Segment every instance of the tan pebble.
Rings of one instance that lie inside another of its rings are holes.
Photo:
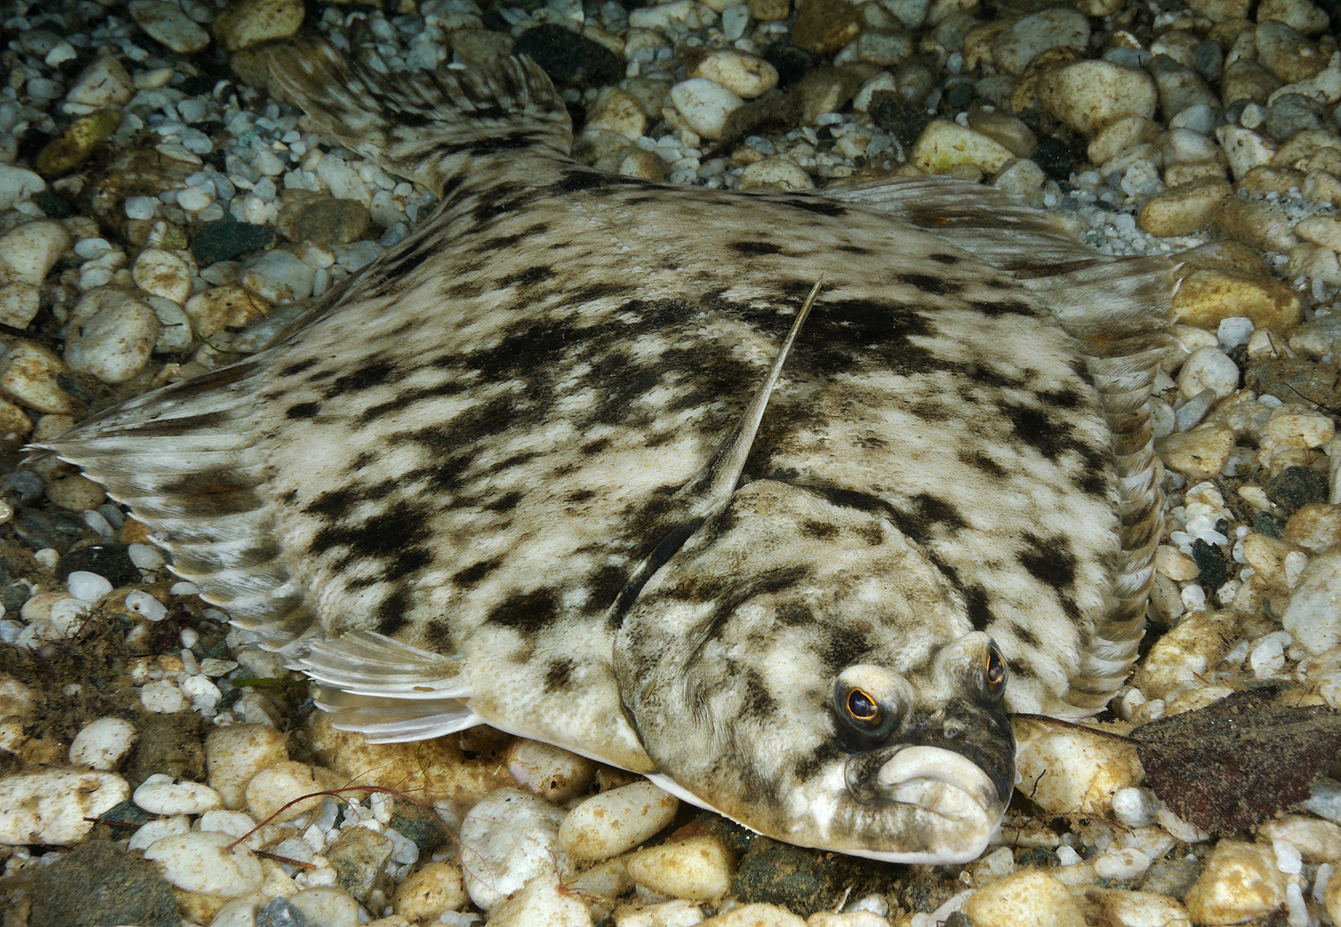
[[[1177,900],[1161,894],[1141,891],[1123,891],[1098,888],[1091,888],[1085,891],[1085,897],[1098,917],[1098,922],[1106,927],[1190,927],[1191,922],[1186,908]]]
[[[490,64],[511,53],[514,42],[511,36],[480,28],[457,29],[449,33],[452,50],[459,55],[464,63],[478,65]]]
[[[1233,840],[1223,840],[1213,850],[1200,877],[1183,899],[1196,925],[1235,924],[1274,911],[1285,902],[1286,877],[1277,870],[1272,848]]]
[[[1341,166],[1341,139],[1327,130],[1311,129],[1298,132],[1280,147],[1270,162],[1275,166],[1308,172],[1315,169],[1322,169],[1335,174]]]
[[[1036,151],[1038,143],[1034,132],[1021,120],[998,111],[978,110],[971,110],[968,116],[969,126],[975,131],[997,142],[1020,158],[1028,158]]]
[[[1282,587],[1286,585],[1285,558],[1296,549],[1293,546],[1281,540],[1253,532],[1243,539],[1243,553],[1245,562],[1255,570],[1267,582]]]
[[[1214,178],[1224,180],[1227,176],[1227,163],[1225,159],[1219,158],[1214,160],[1204,161],[1190,161],[1166,166],[1163,176],[1166,186],[1173,187],[1193,182],[1205,178]]]
[[[308,732],[316,758],[351,784],[369,784],[401,789],[428,804],[444,802],[461,807],[463,813],[491,791],[516,784],[503,761],[513,737],[489,728],[476,728],[461,737],[448,737],[422,742],[398,744],[367,744],[362,735],[333,729],[329,713],[318,712],[309,720]],[[469,758],[462,752],[462,738],[467,738],[473,757]]]
[[[1273,194],[1284,195],[1301,188],[1305,180],[1305,175],[1301,171],[1269,165],[1259,165],[1249,170],[1237,183],[1235,189],[1241,194],[1258,195]]]
[[[1113,796],[1118,790],[1139,785],[1143,774],[1133,746],[1110,738],[1076,729],[1056,729],[1026,740],[1027,734],[1019,738],[1022,744],[1017,755],[1016,766],[1024,789],[1032,801],[1050,813],[1107,815],[1111,810]]]
[[[1039,869],[1028,869],[981,888],[968,899],[963,910],[976,927],[1018,927],[1023,924],[1046,924],[1050,927],[1084,927],[1086,922],[1069,889],[1055,877]]]
[[[1196,676],[1204,673],[1222,657],[1234,632],[1234,615],[1229,612],[1202,612],[1187,614],[1178,625],[1157,640],[1144,660],[1140,662],[1131,682],[1149,698],[1169,699],[1186,689],[1203,685]]]
[[[0,237],[0,282],[20,282],[39,287],[47,274],[64,252],[71,247],[74,239],[64,225],[52,220],[36,220],[17,226]]]
[[[664,180],[666,171],[664,162],[653,153],[639,148],[629,152],[620,163],[617,172],[622,175],[653,181],[659,181]]]
[[[836,52],[858,36],[861,30],[861,17],[855,6],[843,0],[799,0],[795,22],[792,28],[792,43],[815,54],[824,55]]]
[[[555,803],[563,803],[585,792],[594,780],[596,765],[594,761],[549,744],[527,740],[517,740],[509,748],[507,755],[508,768],[517,783],[534,794]]]
[[[786,19],[791,13],[790,0],[747,0],[747,8],[751,19],[760,22],[768,22]]]
[[[322,796],[315,794],[326,789],[327,784],[318,779],[316,769],[301,762],[285,760],[276,763],[255,774],[249,781],[245,789],[246,810],[259,822],[288,820],[301,814],[316,810],[321,804]]]
[[[1215,215],[1216,224],[1229,236],[1243,243],[1264,251],[1285,251],[1299,242],[1293,231],[1291,220],[1280,207],[1272,203],[1237,197],[1229,197],[1222,200]]]
[[[17,405],[0,398],[0,444],[9,445],[14,445],[27,439],[35,429],[32,420]]]
[[[553,872],[547,872],[530,879],[522,889],[489,910],[488,924],[493,927],[591,927],[593,920],[591,913],[581,899],[569,893]]]
[[[1301,220],[1295,228],[1295,234],[1302,240],[1326,247],[1334,251],[1341,251],[1341,221],[1333,217],[1314,216]]]
[[[559,842],[564,851],[578,859],[603,859],[618,855],[642,843],[670,824],[679,806],[679,801],[650,782],[643,781],[589,798],[573,809],[564,820],[559,829]]]
[[[635,140],[643,135],[648,125],[648,118],[639,100],[634,95],[619,87],[611,87],[601,92],[589,112],[586,127],[606,130],[620,135],[629,140]]]
[[[1276,20],[1285,23],[1304,35],[1315,35],[1326,30],[1329,23],[1329,15],[1307,0],[1263,0],[1258,6],[1256,14],[1257,21]]]
[[[1301,190],[1302,195],[1307,199],[1316,202],[1329,204],[1334,206],[1341,205],[1341,180],[1335,176],[1320,170],[1316,170],[1306,174]]]
[[[1245,101],[1266,104],[1271,95],[1281,87],[1280,81],[1255,60],[1244,58],[1232,62],[1225,67],[1220,84],[1221,99],[1227,105],[1240,101]]]
[[[1332,822],[1297,814],[1286,814],[1276,819],[1268,821],[1259,826],[1259,834],[1269,838],[1285,840],[1299,850],[1304,862],[1315,865],[1325,862],[1334,862],[1341,858],[1341,827]]]
[[[1331,441],[1335,434],[1335,424],[1330,416],[1303,409],[1290,402],[1273,410],[1267,424],[1267,438],[1276,443],[1306,448],[1319,448]]]
[[[58,506],[72,512],[84,512],[96,508],[104,502],[106,498],[103,488],[80,474],[71,472],[52,476],[48,479],[47,498]]]
[[[1015,153],[987,136],[949,120],[937,119],[925,129],[914,145],[911,157],[912,163],[927,173],[944,174],[961,165],[971,165],[985,172],[995,172],[1015,158]]]
[[[1216,135],[1228,160],[1231,171],[1236,181],[1247,176],[1254,168],[1271,164],[1276,154],[1276,148],[1262,136],[1253,130],[1234,125],[1225,125],[1216,130]]]
[[[1089,142],[1087,148],[1087,156],[1093,164],[1102,164],[1108,162],[1123,152],[1138,145],[1155,141],[1159,136],[1161,129],[1160,125],[1148,117],[1139,115],[1119,117],[1101,128]]]
[[[888,919],[869,911],[853,911],[844,913],[818,912],[806,919],[806,927],[891,927]]]
[[[806,172],[794,161],[784,156],[774,156],[758,161],[745,168],[740,177],[740,188],[748,190],[775,190],[791,192],[813,189],[814,183]]]
[[[445,861],[441,862],[429,862],[406,878],[396,889],[393,896],[393,905],[396,913],[411,921],[422,923],[437,921],[446,911],[458,911],[470,901],[462,882],[462,870],[455,862]]]
[[[221,331],[242,329],[263,317],[270,311],[270,306],[265,300],[240,286],[224,286],[204,291],[185,302],[184,309],[196,335],[206,340]]]
[[[1222,178],[1208,177],[1167,190],[1151,198],[1140,211],[1138,221],[1142,229],[1154,235],[1162,237],[1189,235],[1206,227],[1210,223],[1222,201],[1232,193],[1232,186]]]
[[[178,304],[186,303],[191,291],[191,275],[186,262],[176,255],[159,249],[146,249],[137,258],[132,273],[134,281],[139,288],[149,294],[162,297]]]
[[[1341,284],[1341,263],[1336,252],[1329,248],[1307,242],[1302,242],[1289,250],[1288,279],[1293,279],[1301,275],[1333,285]]]
[[[226,50],[232,52],[258,45],[264,42],[287,38],[295,34],[303,21],[304,9],[301,0],[235,0],[214,18],[212,28],[215,35]]]
[[[806,923],[798,916],[783,908],[771,904],[755,903],[741,905],[715,917],[702,921],[700,927],[806,927]]]
[[[1250,8],[1250,0],[1190,0],[1188,6],[1197,13],[1214,22],[1220,22],[1246,19]]]
[[[779,76],[775,68],[761,58],[731,49],[713,51],[688,71],[690,77],[702,77],[714,81],[744,99],[754,99],[777,86]]]
[[[710,900],[723,897],[730,889],[735,867],[734,853],[716,836],[703,835],[676,842],[635,852],[628,858],[627,867],[630,877],[640,886],[667,896],[697,900]]]
[[[1213,478],[1221,474],[1234,446],[1234,434],[1229,429],[1220,427],[1201,427],[1187,433],[1170,435],[1156,441],[1156,449],[1165,466],[1182,474],[1191,480],[1199,481]]]
[[[1173,301],[1172,318],[1176,321],[1213,332],[1226,317],[1249,317],[1258,329],[1269,329],[1278,333],[1289,331],[1303,319],[1303,307],[1299,296],[1290,288],[1269,276],[1248,275],[1216,270],[1195,270],[1183,278]]]
[[[0,285],[0,323],[16,328],[22,329],[27,327],[40,309],[41,290],[36,285],[23,282],[14,282]]]
[[[1153,79],[1145,72],[1122,67],[1103,60],[1085,60],[1061,67],[1046,73],[1039,82],[1039,98],[1046,110],[1075,131],[1089,137],[1107,124],[1123,116],[1134,115],[1150,118],[1154,114],[1158,99]]]
[[[244,808],[246,787],[253,776],[265,768],[287,761],[287,736],[271,727],[260,724],[242,724],[211,731],[204,742],[208,774],[208,784],[223,796],[225,808],[237,810]]]
[[[1157,572],[1179,582],[1189,581],[1198,577],[1200,572],[1194,560],[1177,549],[1168,545],[1161,545],[1156,549],[1155,563]]]
[[[1305,506],[1298,510],[1288,521],[1283,532],[1283,540],[1315,553],[1324,551],[1341,543],[1341,506],[1320,503]]]

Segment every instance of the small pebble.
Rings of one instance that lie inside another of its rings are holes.
[[[121,777],[109,772],[53,768],[0,777],[0,843],[12,846],[31,844],[66,846],[82,840],[93,826],[92,821],[129,797],[130,787]]]
[[[259,889],[265,878],[260,863],[247,847],[239,845],[230,850],[226,848],[235,841],[230,835],[216,832],[192,832],[160,839],[143,851],[145,858],[159,864],[166,879],[174,886],[182,890],[232,898],[252,893]]]
[[[138,737],[135,727],[124,719],[104,716],[85,725],[70,743],[69,760],[72,765],[84,766],[101,771],[113,771],[128,753]]]
[[[308,927],[309,922],[305,914],[288,899],[281,896],[272,898],[264,903],[256,910],[255,919],[255,927]]]
[[[577,859],[590,860],[606,859],[636,847],[670,824],[679,808],[679,801],[645,780],[592,796],[574,808],[564,820],[558,831],[559,842],[565,852]]]
[[[506,788],[493,791],[471,809],[461,826],[460,838],[463,845],[465,884],[471,898],[479,907],[489,911],[503,899],[516,892],[540,873],[553,871],[556,866],[565,874],[571,867],[568,857],[558,846],[559,827],[565,815],[563,810],[527,792]]]
[[[639,850],[630,855],[627,862],[628,875],[640,886],[661,895],[694,900],[711,900],[723,897],[730,889],[735,869],[735,856],[719,837],[703,834],[677,842]]]

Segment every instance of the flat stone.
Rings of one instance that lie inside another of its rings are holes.
[[[85,925],[133,924],[142,927],[178,927],[181,921],[171,887],[151,864],[105,840],[95,840],[72,851],[50,866],[36,867],[26,877],[32,905],[27,921],[30,927],[81,927]]]
[[[1220,475],[1234,447],[1234,436],[1232,431],[1226,428],[1210,426],[1198,428],[1184,434],[1173,434],[1156,442],[1157,453],[1168,468],[1183,474],[1190,480],[1197,481],[1211,479]]]
[[[1221,202],[1233,192],[1231,185],[1221,178],[1206,177],[1194,182],[1171,188],[1150,198],[1142,208],[1138,216],[1138,223],[1143,230],[1160,237],[1185,236],[1201,230],[1211,223]]]
[[[861,15],[856,6],[843,0],[800,0],[795,21],[792,29],[792,43],[817,55],[827,55],[837,51],[857,37],[861,29]]]
[[[119,107],[129,102],[135,93],[132,79],[126,69],[117,58],[111,55],[100,55],[76,77],[65,97],[66,102],[90,108]]]
[[[1038,54],[1053,48],[1068,48],[1081,53],[1087,51],[1090,35],[1089,21],[1081,12],[1059,6],[1027,16],[998,33],[993,43],[992,52],[997,65],[1012,75],[1019,75]]]
[[[345,828],[332,846],[325,851],[326,856],[335,870],[338,882],[362,903],[366,902],[384,874],[384,870],[394,851],[394,844],[390,839],[365,827],[354,826]]]
[[[35,160],[35,165],[45,176],[60,177],[73,171],[85,162],[105,140],[117,130],[122,120],[122,113],[115,109],[103,109],[73,120],[61,133],[44,147]]]
[[[1308,39],[1286,24],[1275,20],[1266,20],[1258,25],[1256,32],[1256,45],[1261,63],[1273,76],[1284,84],[1291,84],[1312,78],[1327,66],[1328,60]]]
[[[204,49],[209,44],[209,34],[182,11],[178,4],[161,0],[136,0],[127,7],[131,18],[152,38],[181,55],[191,55]]]
[[[1105,125],[1123,116],[1137,115],[1149,118],[1153,116],[1158,102],[1158,96],[1153,79],[1144,72],[1115,65],[1103,60],[1086,60],[1063,66],[1048,72],[1040,79],[1038,88],[1039,98],[1046,110],[1073,130],[1089,137]]]
[[[1198,269],[1184,277],[1174,298],[1171,319],[1182,324],[1213,331],[1218,330],[1219,323],[1228,317],[1248,317],[1257,329],[1266,328],[1278,333],[1286,333],[1302,320],[1303,310],[1299,295],[1273,277],[1243,274],[1220,270]]]
[[[918,139],[911,154],[911,162],[927,173],[948,173],[961,166],[970,165],[986,173],[994,173],[1017,157],[1010,150],[987,136],[949,120],[937,119],[930,124]]]
[[[266,248],[274,243],[276,233],[268,227],[238,222],[230,218],[203,223],[196,233],[192,243],[192,255],[202,267],[221,261],[233,260],[249,253]]]
[[[301,0],[233,0],[213,21],[212,30],[226,51],[233,52],[253,47],[265,42],[289,38],[296,34],[303,21],[304,9]]]
[[[59,846],[71,845],[83,839],[94,825],[91,820],[130,797],[130,788],[123,778],[113,773],[75,769],[49,768],[0,778],[0,844],[14,845],[41,844]]]

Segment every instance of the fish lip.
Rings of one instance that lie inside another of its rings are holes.
[[[1005,805],[992,778],[972,760],[962,754],[940,747],[911,745],[902,748],[880,767],[875,780],[883,800],[914,805],[940,817],[966,823],[1000,817]]]

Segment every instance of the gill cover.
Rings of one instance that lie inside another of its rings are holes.
[[[1014,742],[1003,705],[1004,665],[987,636],[971,629],[960,603],[938,572],[882,513],[878,499],[863,507],[847,497],[762,479],[737,490],[653,571],[626,606],[615,650],[615,667],[627,716],[661,775],[653,779],[677,794],[779,840],[896,862],[943,863],[966,861],[980,854],[999,823],[1013,785]]]

